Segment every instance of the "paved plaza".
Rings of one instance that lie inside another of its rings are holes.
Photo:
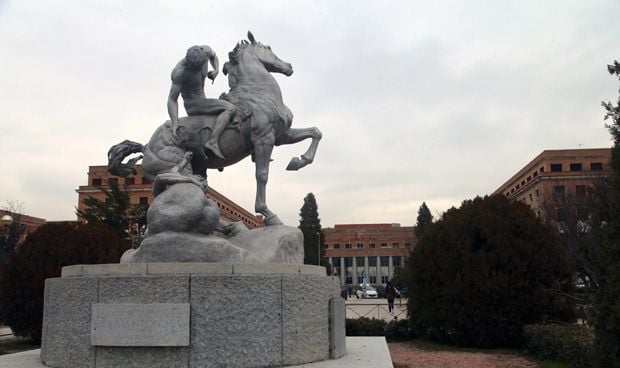
[[[389,368],[393,367],[388,346],[384,337],[346,337],[347,352],[345,356],[340,359],[334,360],[328,360],[314,363],[292,366],[289,368]],[[40,350],[37,349],[9,355],[0,356],[0,368],[45,368],[40,359]]]

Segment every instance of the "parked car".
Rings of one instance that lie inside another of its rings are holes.
[[[375,299],[378,298],[378,294],[375,288],[371,287],[373,286],[366,285],[361,289],[356,291],[357,297],[362,299],[371,298]]]

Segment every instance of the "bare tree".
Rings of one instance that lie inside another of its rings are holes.
[[[544,193],[537,212],[540,219],[546,224],[555,230],[557,236],[564,246],[577,272],[577,278],[581,280],[588,289],[596,284],[592,265],[588,256],[596,247],[596,239],[592,231],[592,213],[594,204],[593,193],[604,183],[602,179],[592,182],[588,185],[578,185],[571,187],[558,183],[551,191]]]

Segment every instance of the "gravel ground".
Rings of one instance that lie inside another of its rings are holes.
[[[394,368],[499,368],[541,368],[538,364],[525,358],[513,355],[506,354],[473,353],[467,352],[438,351],[429,351],[420,349],[408,343],[388,343]]]

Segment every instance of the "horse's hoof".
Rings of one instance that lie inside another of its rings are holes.
[[[306,164],[305,160],[301,159],[297,157],[293,157],[289,163],[286,169],[286,170],[293,171],[299,170],[299,169],[304,167]]]

